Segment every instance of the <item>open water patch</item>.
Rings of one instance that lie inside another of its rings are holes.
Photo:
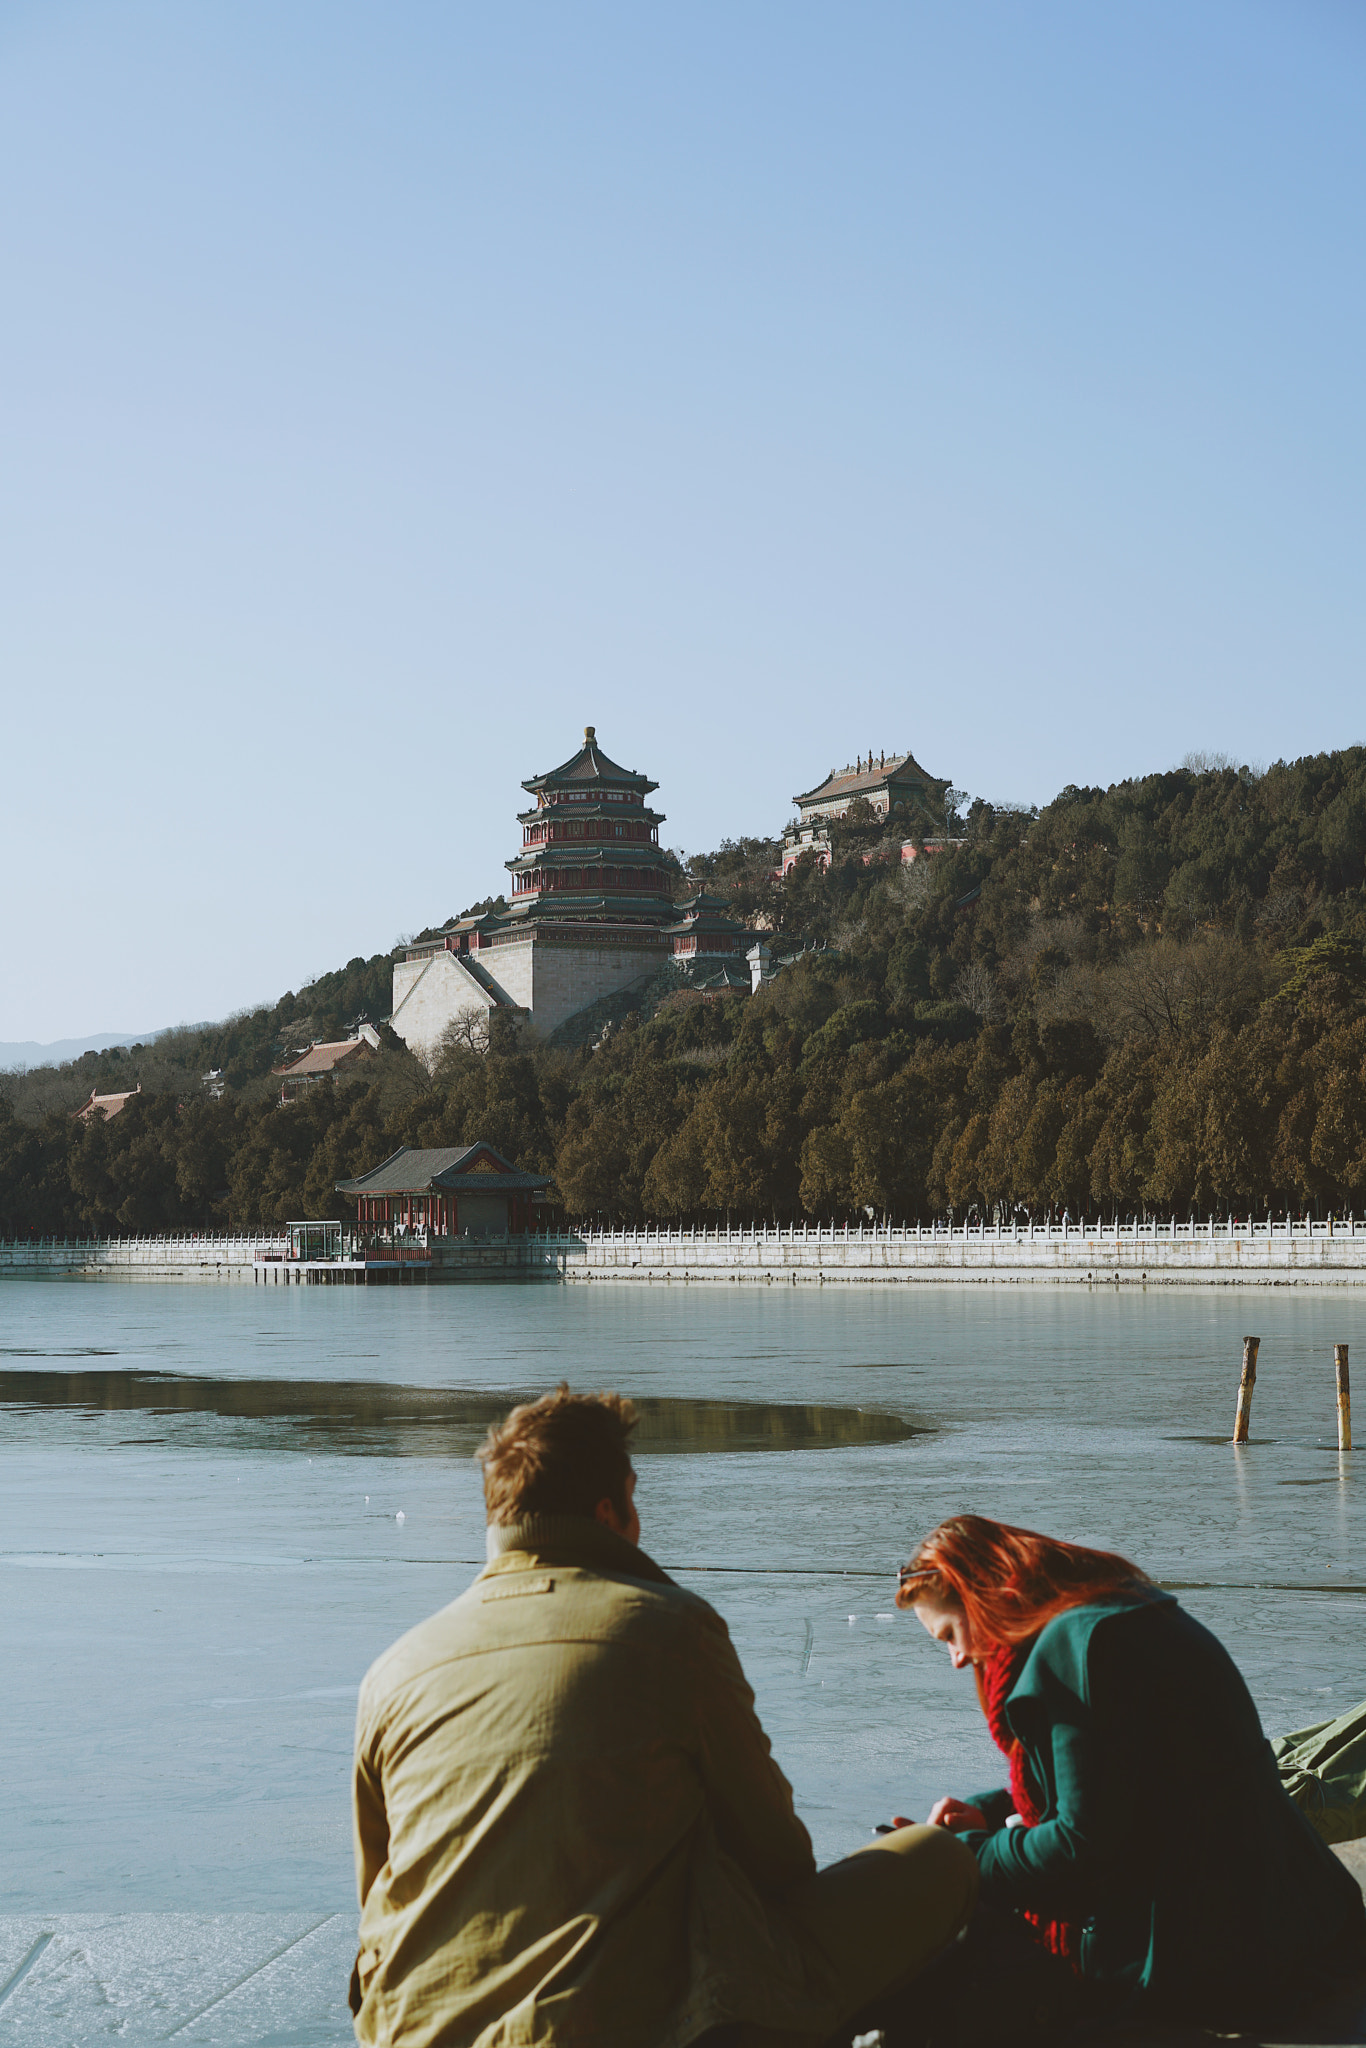
[[[120,1355],[116,1349],[105,1347],[83,1346],[55,1348],[15,1347],[0,1346],[0,1358],[63,1358],[72,1359],[90,1357],[114,1357]]]
[[[303,1451],[333,1455],[470,1457],[492,1423],[501,1420],[518,1400],[535,1398],[535,1391],[445,1389],[349,1380],[329,1381],[199,1376],[154,1371],[79,1369],[0,1370],[0,1438],[93,1441],[109,1449],[130,1444],[247,1451]],[[930,1432],[934,1425],[922,1418],[846,1405],[645,1397],[635,1401],[641,1419],[633,1442],[639,1454],[745,1453],[891,1444]]]

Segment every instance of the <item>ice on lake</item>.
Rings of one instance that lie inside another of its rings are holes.
[[[1245,1671],[1270,1730],[1322,1719],[1366,1693],[1361,1477],[1336,1451],[1332,1343],[1353,1340],[1360,1310],[1343,1291],[846,1288],[797,1297],[759,1288],[224,1289],[8,1281],[0,1289],[0,1544],[6,1623],[1,1685],[13,1749],[2,1904],[16,1913],[243,1913],[351,1910],[348,1780],[355,1688],[366,1665],[395,1635],[463,1590],[484,1556],[479,1477],[470,1455],[490,1417],[557,1382],[624,1388],[643,1402],[639,1496],[647,1550],[725,1615],[823,1861],[855,1845],[876,1819],[1000,1780],[970,1687],[891,1601],[894,1568],[936,1519],[968,1507],[1128,1552],[1220,1633]],[[1251,1445],[1229,1446],[1243,1334],[1262,1336]]]

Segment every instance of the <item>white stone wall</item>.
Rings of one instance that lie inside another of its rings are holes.
[[[396,962],[394,969],[392,1026],[398,1036],[421,1058],[430,1058],[439,1047],[444,1030],[463,1012],[476,1007],[486,1014],[497,1005],[496,997],[466,969],[456,954],[444,950],[420,959]]]
[[[480,949],[479,964],[489,970],[514,1001],[527,1010],[538,1034],[548,1036],[562,1022],[601,997],[622,991],[647,980],[671,959],[669,948],[658,941],[615,942],[608,938],[587,943],[579,938],[558,939],[543,932]]]
[[[143,1237],[0,1245],[0,1273],[39,1275],[64,1274],[75,1277],[123,1280],[229,1281],[253,1282],[255,1261],[267,1256],[282,1261],[288,1248],[288,1237],[271,1234],[241,1236]]]
[[[477,967],[493,981],[492,993],[452,952],[440,951],[421,959],[397,962],[394,967],[392,1024],[396,1033],[420,1057],[430,1057],[438,1047],[445,1029],[464,1011],[475,1005],[487,1014],[503,1001],[528,1013],[535,1031],[547,1037],[560,1023],[595,1001],[646,981],[671,959],[670,947],[656,938],[590,940],[529,930],[477,950]]]
[[[1123,1285],[1366,1286],[1366,1225],[1358,1231],[1350,1219],[1333,1224],[1236,1226],[1049,1227],[844,1229],[827,1226],[725,1231],[583,1231],[534,1240],[556,1255],[565,1279],[631,1281],[749,1281],[823,1285],[839,1282]]]
[[[463,1238],[434,1248],[431,1278],[457,1280],[493,1263],[501,1270],[581,1282],[787,1284],[791,1285],[957,1283],[996,1285],[1366,1287],[1366,1231],[1349,1220],[1326,1224],[1212,1226],[1074,1227],[850,1229],[812,1226],[780,1229],[568,1231],[512,1237],[492,1246]],[[125,1280],[254,1280],[254,1263],[268,1256],[277,1263],[259,1268],[262,1277],[289,1280],[307,1276],[285,1266],[286,1238],[265,1236],[144,1238],[0,1245],[0,1274],[54,1274]],[[501,1217],[506,1197],[496,1197]]]
[[[489,973],[513,1004],[526,1011],[534,1011],[533,942],[531,931],[527,931],[497,945],[480,947],[478,955],[481,968]]]

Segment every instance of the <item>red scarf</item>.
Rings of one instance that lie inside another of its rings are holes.
[[[1022,1672],[1033,1644],[1031,1639],[1018,1645],[1000,1645],[976,1666],[979,1697],[993,1738],[1008,1760],[1011,1793],[1016,1810],[1025,1826],[1037,1825],[1047,1812],[1030,1772],[1025,1751],[1010,1730],[1005,1713],[1006,1701]],[[1051,1952],[1076,1964],[1080,1947],[1078,1926],[1074,1923],[1045,1919],[1038,1913],[1026,1912],[1022,1916],[1037,1929],[1040,1942]]]

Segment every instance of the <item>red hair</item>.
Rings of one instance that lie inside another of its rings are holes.
[[[927,1598],[962,1610],[973,1645],[981,1654],[996,1646],[1017,1644],[1035,1635],[1058,1614],[1118,1590],[1150,1583],[1137,1567],[1118,1554],[1081,1547],[980,1516],[966,1515],[946,1519],[922,1542],[910,1563],[902,1569],[895,1604],[906,1609]]]

